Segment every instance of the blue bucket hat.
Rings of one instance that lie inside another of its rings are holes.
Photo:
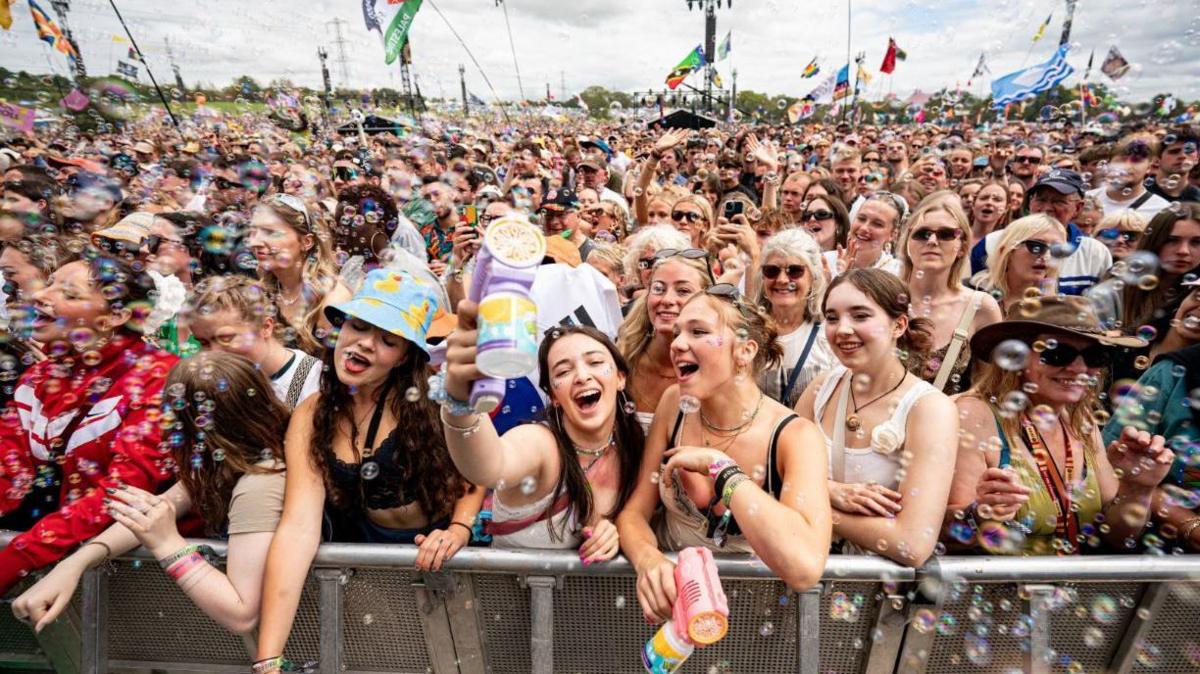
[[[392,334],[405,338],[428,354],[430,350],[426,340],[430,326],[440,311],[437,289],[430,280],[417,277],[407,272],[387,269],[375,269],[368,273],[360,289],[351,300],[324,309],[325,314],[332,324],[340,326],[347,316],[357,318]]]

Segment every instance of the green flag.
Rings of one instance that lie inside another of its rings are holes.
[[[666,80],[667,86],[672,90],[679,86],[691,73],[701,68],[706,64],[702,48],[698,45],[671,71]]]
[[[407,40],[408,33],[416,14],[421,6],[423,0],[405,0],[400,3],[396,4],[390,2],[377,9],[377,18],[384,27],[383,32],[386,64],[391,64],[397,59]]]

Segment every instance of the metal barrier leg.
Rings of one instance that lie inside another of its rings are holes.
[[[450,616],[450,603],[458,596],[459,586],[456,576],[447,572],[432,572],[418,574],[419,581],[414,583],[420,618],[425,638],[430,665],[434,674],[460,674],[458,650]]]
[[[1108,670],[1117,674],[1128,674],[1133,668],[1140,643],[1149,632],[1162,605],[1170,594],[1170,587],[1165,583],[1154,583],[1147,586],[1116,650]]]
[[[904,635],[904,629],[907,622],[905,611],[907,600],[902,594],[890,594],[883,597],[872,631],[870,646],[864,669],[864,674],[890,674],[895,671]]]
[[[483,674],[486,670],[481,623],[473,576],[466,574],[456,576],[458,580],[456,591],[451,595],[446,597],[444,602],[458,667],[459,674]]]
[[[80,648],[81,674],[108,674],[107,636],[108,612],[108,574],[100,569],[92,569],[85,572],[82,582],[81,613],[81,644]]]
[[[820,604],[822,600],[821,586],[813,588],[799,594],[797,602],[797,667],[796,671],[800,674],[817,674],[820,670]]]
[[[928,665],[930,653],[935,639],[935,630],[920,630],[913,628],[910,622],[918,610],[926,609],[940,615],[944,602],[943,598],[940,594],[936,603],[913,603],[909,605],[907,612],[900,615],[903,622],[902,647],[895,671],[901,674],[924,674]]]
[[[1024,655],[1024,671],[1033,674],[1051,674],[1053,659],[1050,655],[1051,642],[1050,613],[1049,603],[1055,588],[1051,585],[1024,585],[1024,594],[1028,594],[1026,613],[1031,617],[1030,649]]]
[[[553,591],[560,585],[556,577],[531,576],[524,579],[524,583],[530,589],[531,620],[531,668],[533,674],[553,674],[554,667],[553,641],[554,637],[553,622]]]
[[[82,641],[81,621],[77,606],[73,601],[59,619],[51,623],[40,633],[35,635],[41,649],[56,674],[78,674],[82,671],[80,662]]]
[[[318,673],[323,674],[341,674],[343,667],[343,596],[343,587],[349,577],[349,572],[341,569],[316,569],[314,573],[319,582],[319,614],[320,618],[319,641],[319,658]]]

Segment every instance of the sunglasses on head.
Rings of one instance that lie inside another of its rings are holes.
[[[912,240],[920,242],[928,242],[935,238],[941,242],[949,242],[958,239],[962,234],[961,230],[954,228],[920,228],[912,232],[910,236]]]
[[[705,268],[708,273],[710,282],[714,279],[711,268],[708,263],[709,254],[705,250],[697,248],[679,249],[667,248],[657,251],[651,259],[650,266],[652,266],[659,261],[674,257],[680,257],[691,260],[705,260]],[[641,267],[641,261],[639,261],[639,267],[644,269],[648,267]]]
[[[761,271],[764,278],[771,280],[778,278],[781,273],[786,273],[787,278],[793,282],[805,276],[806,270],[805,265],[795,264],[790,264],[785,266],[768,264],[761,267]]]
[[[1039,258],[1046,254],[1050,249],[1050,245],[1046,242],[1034,239],[1022,241],[1023,247],[1032,255]]]
[[[694,223],[699,222],[703,219],[703,215],[699,213],[687,211],[673,211],[671,214],[671,219],[677,222],[686,221],[690,223]]]
[[[1065,367],[1071,364],[1078,358],[1082,356],[1085,364],[1088,368],[1100,368],[1109,365],[1111,361],[1110,351],[1103,345],[1096,343],[1091,344],[1082,349],[1066,344],[1059,343],[1052,347],[1048,347],[1040,353],[1040,362],[1053,367]]]

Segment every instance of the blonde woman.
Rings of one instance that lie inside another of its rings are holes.
[[[1058,260],[1052,257],[1052,251],[1057,246],[1062,246],[1066,240],[1066,231],[1063,225],[1048,215],[1038,214],[1017,219],[1004,229],[994,256],[988,260],[988,268],[974,276],[972,280],[976,288],[990,292],[1004,310],[1021,301],[1029,291],[1036,290],[1038,294],[1054,294],[1052,289],[1058,274]]]
[[[813,236],[803,229],[794,228],[780,231],[766,240],[761,253],[762,263],[749,278],[748,288],[757,305],[771,316],[779,333],[778,339],[783,349],[783,357],[778,366],[765,369],[759,376],[759,385],[765,394],[791,408],[811,381],[836,363],[822,329],[821,304],[827,284],[820,262],[821,250]]]
[[[626,240],[623,262],[625,275],[633,283],[634,289],[639,294],[649,287],[649,280],[655,259],[655,255],[659,250],[670,249],[682,250],[688,248],[690,243],[687,236],[668,225],[642,226]]]
[[[966,388],[966,372],[970,364],[971,356],[967,341],[979,328],[1001,320],[1001,313],[996,300],[986,293],[965,287],[960,281],[963,267],[967,265],[971,230],[968,220],[955,195],[939,191],[927,197],[915,210],[901,234],[898,248],[901,262],[901,278],[908,287],[913,315],[930,319],[933,324],[934,350],[926,354],[911,354],[906,363],[910,371],[946,393],[956,393]]]
[[[693,246],[698,248],[703,246],[708,232],[713,229],[716,224],[712,207],[708,201],[702,195],[688,194],[674,201],[671,211],[671,224],[677,229],[688,236]]]
[[[636,407],[638,419],[647,433],[654,416],[654,412],[665,391],[676,382],[676,372],[670,352],[676,322],[684,304],[694,295],[713,284],[706,251],[695,248],[676,249],[663,248],[654,255],[646,293],[634,302],[619,332],[618,345],[631,370],[627,389]]]
[[[322,348],[322,337],[331,326],[322,313],[325,306],[350,299],[352,294],[338,279],[338,273],[330,247],[330,234],[316,211],[299,198],[289,194],[274,194],[261,201],[255,209],[251,220],[248,244],[258,263],[258,273],[265,286],[275,297],[281,319],[291,329],[285,329],[285,342],[316,356]]]

